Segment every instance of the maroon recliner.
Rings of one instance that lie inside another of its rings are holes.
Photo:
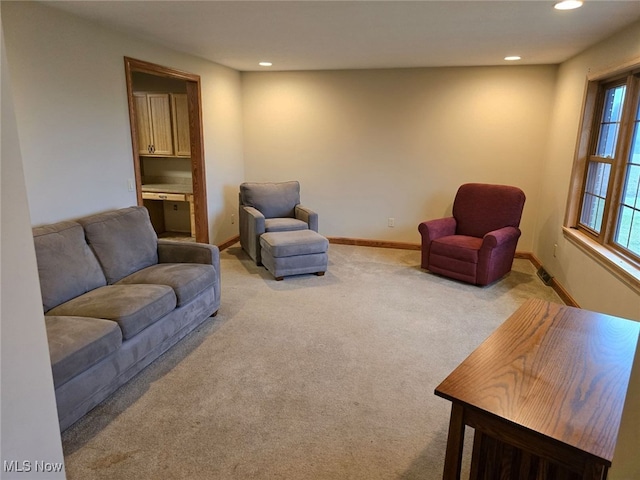
[[[512,186],[471,183],[460,186],[453,205],[453,216],[424,222],[419,225],[418,229],[422,237],[422,252],[421,267],[435,273],[462,281],[483,286],[498,280],[511,270],[518,240],[521,234],[519,225],[525,201],[525,193],[520,189]]]

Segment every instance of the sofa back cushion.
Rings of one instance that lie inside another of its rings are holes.
[[[83,228],[79,223],[67,221],[45,226],[33,228],[33,232],[44,313],[65,302],[96,288],[106,285],[105,276],[96,257],[87,244]]]
[[[99,261],[109,284],[115,283],[126,276],[141,269],[158,263],[157,244],[157,236],[151,224],[147,208],[136,206],[94,215],[79,219],[78,222],[83,226],[87,240]]]
[[[265,183],[245,182],[240,185],[240,201],[242,205],[253,207],[259,211],[267,218],[281,218],[286,217],[291,218],[295,218],[295,206],[300,203],[300,189],[299,182],[295,181],[275,183]]]

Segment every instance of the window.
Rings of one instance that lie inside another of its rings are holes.
[[[581,192],[574,198],[573,219],[569,218],[569,224],[602,246],[610,250],[624,260],[636,266],[640,266],[640,70],[636,69],[589,82],[582,129],[581,142],[578,146],[578,156],[574,170],[574,191]],[[570,203],[569,212],[573,209]]]
[[[635,116],[632,129],[631,146],[626,160],[624,186],[619,209],[618,220],[615,237],[615,243],[634,253],[636,256],[640,256],[640,101],[636,100]]]

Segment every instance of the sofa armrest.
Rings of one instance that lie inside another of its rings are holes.
[[[219,250],[217,246],[208,244],[185,242],[173,240],[158,239],[158,251],[159,263],[196,263],[213,265],[218,270],[219,262]]]
[[[299,204],[295,208],[295,217],[296,219],[304,221],[309,225],[309,229],[318,232],[318,214],[312,210]]]
[[[483,238],[482,249],[489,248],[495,248],[499,246],[508,244],[519,239],[521,232],[518,228],[509,226],[487,233]]]
[[[158,239],[158,251],[159,263],[194,263],[212,265],[215,271],[215,282],[214,286],[215,304],[220,306],[221,288],[220,255],[218,247],[214,245],[199,243],[184,242],[172,240]],[[217,309],[212,315],[217,315]]]

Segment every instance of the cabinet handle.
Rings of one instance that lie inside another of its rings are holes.
[[[162,199],[167,199],[167,195],[159,195],[159,198]]]
[[[151,154],[151,150],[152,146],[150,145],[148,145],[147,149],[149,154],[150,152]]]

